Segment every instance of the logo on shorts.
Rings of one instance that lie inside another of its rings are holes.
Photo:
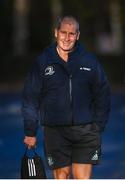
[[[48,66],[45,70],[45,75],[52,75],[56,72],[54,71],[52,66]]]
[[[50,155],[47,159],[48,161],[49,166],[52,166],[54,164],[53,159]]]
[[[98,151],[96,149],[95,153],[91,159],[92,160],[98,160]]]

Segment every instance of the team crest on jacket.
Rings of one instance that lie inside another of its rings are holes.
[[[45,75],[52,75],[56,72],[54,71],[52,66],[48,66],[45,70]]]

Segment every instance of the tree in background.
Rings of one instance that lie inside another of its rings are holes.
[[[36,1],[32,0],[14,0],[13,3],[13,49],[13,54],[17,56],[23,56],[28,53],[35,51],[40,51],[44,46],[48,44],[50,37],[51,30],[50,26],[51,27],[50,13],[50,8],[49,1],[46,0],[46,1],[43,6],[43,1],[39,0]]]
[[[63,9],[63,5],[61,1],[62,0],[50,0],[50,4],[51,10],[50,8],[51,12],[51,20],[52,24],[51,29],[52,33],[51,34],[51,39],[53,42],[54,35],[53,37],[53,32],[55,25],[56,20],[60,15],[61,17]]]
[[[121,5],[119,0],[109,0],[111,1],[107,1],[107,6],[108,15],[109,19],[110,31],[108,31],[105,29],[104,29],[100,32],[97,31],[96,42],[97,46],[97,51],[104,54],[112,54],[116,55],[117,54],[121,54],[123,49],[123,39],[121,15]],[[106,20],[103,24],[107,22]]]
[[[13,17],[12,19],[13,4],[12,0],[0,0],[0,52],[1,62],[3,57],[4,58],[8,53],[10,56],[11,52],[12,48],[11,49],[12,43],[12,35],[13,29],[12,25]]]
[[[28,43],[29,29],[29,25],[28,20],[30,5],[30,0],[14,0],[13,5],[13,54],[16,56],[21,56],[26,54],[28,49]]]

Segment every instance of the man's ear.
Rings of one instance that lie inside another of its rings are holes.
[[[78,31],[77,38],[78,41],[80,36],[80,31]]]
[[[56,39],[57,37],[57,29],[55,27],[54,33]]]

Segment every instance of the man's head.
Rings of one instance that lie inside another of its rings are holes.
[[[61,18],[62,17],[58,18],[58,20],[56,25],[56,29],[58,29],[59,30],[61,26],[62,22],[63,23],[76,24],[76,29],[78,33],[79,31],[79,23],[76,18],[70,15],[69,16],[65,16]]]
[[[57,45],[61,50],[70,52],[73,49],[76,42],[79,38],[80,33],[79,28],[79,24],[75,17],[70,16],[66,16],[64,17],[59,19],[57,25],[55,29],[55,36],[57,41]]]

